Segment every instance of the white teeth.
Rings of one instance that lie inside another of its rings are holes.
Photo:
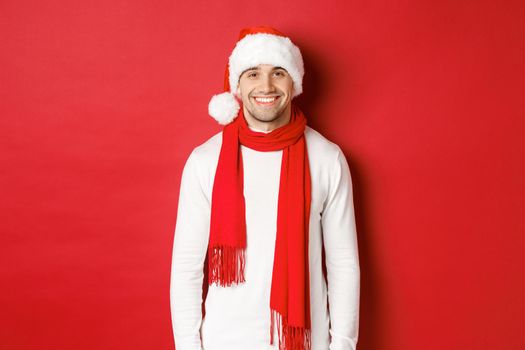
[[[255,98],[255,100],[259,102],[268,103],[273,102],[276,98],[274,97],[272,98]]]

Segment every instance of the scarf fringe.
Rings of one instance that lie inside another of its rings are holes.
[[[289,326],[286,317],[282,317],[282,315],[275,310],[271,309],[270,341],[270,344],[273,345],[274,333],[274,329],[276,322],[278,331],[279,347],[280,350],[310,350],[311,346],[311,330],[300,327]]]
[[[223,287],[245,282],[244,270],[245,268],[245,249],[241,248],[224,246],[212,247],[209,252],[209,285],[214,283]]]

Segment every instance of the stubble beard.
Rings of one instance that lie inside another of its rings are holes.
[[[250,96],[250,103],[244,104],[248,112],[252,117],[258,121],[266,123],[273,122],[279,118],[283,115],[288,105],[279,105],[272,109],[266,110],[261,110],[265,107],[258,107],[253,105],[255,102],[252,101]]]

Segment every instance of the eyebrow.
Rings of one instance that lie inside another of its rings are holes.
[[[247,69],[242,72],[241,75],[248,71],[253,70],[260,70],[260,68],[258,67],[251,67]],[[278,66],[272,68],[272,71],[281,69],[286,71],[286,69],[282,67]]]

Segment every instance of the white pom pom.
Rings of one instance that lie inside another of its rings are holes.
[[[228,124],[236,118],[240,108],[240,105],[233,94],[229,92],[225,92],[220,94],[214,95],[210,100],[208,108],[208,112],[219,124],[224,125]]]

